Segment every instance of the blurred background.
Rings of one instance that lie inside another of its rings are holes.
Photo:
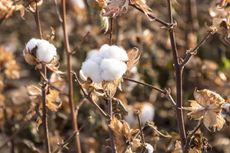
[[[12,144],[18,153],[29,153],[42,152],[43,148],[43,134],[36,114],[30,113],[33,103],[29,98],[26,87],[31,84],[38,84],[40,79],[39,75],[33,67],[25,63],[22,52],[29,39],[37,37],[36,26],[34,19],[33,14],[25,10],[24,15],[19,11],[13,11],[10,14],[10,5],[8,8],[9,17],[1,20],[0,27],[0,77],[2,84],[0,82],[0,152],[5,153],[12,152]],[[171,48],[167,30],[158,23],[153,21],[150,22],[146,16],[134,8],[130,6],[127,13],[113,19],[113,43],[127,50],[136,47],[140,49],[142,53],[140,60],[135,70],[131,73],[127,75],[133,79],[140,80],[161,88],[170,88],[172,92],[173,97],[175,97],[175,77],[172,58]],[[193,99],[193,91],[196,89],[209,89],[217,92],[230,103],[230,40],[227,36],[227,32],[221,31],[209,38],[207,42],[199,48],[199,52],[188,64],[184,71],[183,81],[184,101],[184,105],[188,107],[188,100]],[[102,28],[106,23],[100,12],[98,4],[93,0],[69,0],[67,6],[67,17],[70,45],[72,49],[78,48],[73,56],[73,66],[76,73],[80,70],[81,64],[85,59],[88,52],[93,49],[98,49],[102,45],[109,42],[109,34]],[[155,147],[156,152],[172,152],[175,142],[175,140],[179,138],[174,109],[171,103],[161,94],[156,91],[146,87],[125,82],[123,84],[123,91],[118,92],[116,96],[127,106],[142,105],[149,103],[154,109],[155,113],[153,120],[158,129],[173,136],[173,138],[165,138],[160,136],[150,129],[146,128],[145,133],[146,140]],[[216,6],[216,2],[208,0],[199,1],[193,0],[173,0],[173,15],[177,25],[175,32],[179,54],[182,58],[188,49],[194,48],[197,44],[206,34],[213,20],[210,14]],[[90,103],[86,102],[80,107],[78,118],[78,123],[80,130],[82,149],[84,153],[101,153],[108,152],[107,143],[108,135],[106,121],[95,109]],[[60,13],[60,0],[44,1],[39,8],[43,34],[46,39],[53,38],[51,41],[57,48],[60,59],[60,70],[66,71],[66,66],[63,35]],[[56,112],[49,112],[49,123],[51,144],[53,150],[58,147],[57,143],[60,143],[71,135],[71,120],[69,115],[68,100],[65,95],[61,95],[62,105]],[[200,143],[206,143],[209,153],[230,153],[230,127],[227,125],[219,132],[211,133],[201,126]],[[167,8],[167,1],[148,0],[147,3],[152,10],[155,16],[168,20]],[[74,100],[76,104],[83,99],[79,91],[79,87],[75,84]],[[185,117],[187,130],[192,130],[196,122]],[[17,62],[8,67],[3,64],[7,57]],[[63,152],[70,153],[73,149],[71,142],[68,149],[63,149]],[[1,9],[0,4],[0,16],[5,13]],[[8,76],[4,69],[9,69]],[[105,107],[102,101],[99,106]],[[13,6],[16,2],[12,1]]]

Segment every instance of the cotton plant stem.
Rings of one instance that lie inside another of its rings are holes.
[[[43,79],[42,82],[42,89],[41,87],[42,91],[42,121],[44,129],[45,137],[46,151],[47,153],[51,153],[50,145],[49,140],[49,131],[48,127],[47,114],[46,103],[46,99],[47,87],[48,87],[46,82]],[[46,64],[42,65],[42,70],[45,77],[47,76],[47,70],[45,65]]]
[[[109,132],[110,141],[111,143],[112,153],[117,153],[115,142],[115,139],[114,138],[112,129],[109,127],[108,126]],[[108,113],[110,116],[108,123],[109,125],[112,119],[113,113],[112,101],[112,97],[110,97],[108,101]]]
[[[47,117],[46,103],[46,99],[47,87],[48,87],[45,79],[42,78],[45,77],[46,79],[47,77],[47,69],[45,64],[42,64],[42,70],[43,76],[44,77],[41,77],[42,87],[41,86],[42,94],[42,121],[45,137],[46,152],[49,153],[51,153],[49,138],[49,131]],[[38,34],[40,39],[44,38],[42,36],[42,31],[41,27],[39,11],[38,9],[37,2],[36,4],[36,10],[34,16],[36,24]]]
[[[186,135],[185,126],[183,114],[183,110],[181,109],[183,104],[183,98],[182,79],[183,67],[180,66],[179,62],[179,58],[176,44],[174,31],[173,26],[170,28],[169,29],[169,34],[172,51],[173,56],[173,60],[176,74],[176,115],[178,127],[179,132],[181,140],[182,147],[184,150],[184,146],[186,143]],[[169,20],[172,26],[174,23],[172,15],[172,9],[171,0],[167,0],[168,2],[168,6]]]
[[[62,20],[63,20],[62,24],[64,35],[64,39],[65,49],[67,56],[67,73],[68,77],[69,97],[69,105],[71,113],[72,128],[74,132],[75,130],[76,132],[74,137],[75,141],[75,149],[76,153],[81,153],[81,148],[79,132],[77,122],[76,114],[74,106],[73,97],[73,84],[72,69],[72,62],[71,58],[72,54],[70,49],[68,36],[67,31],[66,11],[66,1],[64,0],[61,1],[62,9]]]

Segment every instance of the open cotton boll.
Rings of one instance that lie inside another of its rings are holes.
[[[148,143],[146,143],[144,144],[146,149],[148,152],[149,153],[153,153],[154,151],[154,149],[152,145]]]
[[[106,45],[103,45],[103,47],[101,47],[100,51],[102,55],[103,58],[112,58],[122,61],[128,61],[128,56],[125,50],[124,49],[119,47],[115,45],[110,46]]]
[[[94,61],[98,63],[100,63],[102,59],[102,57],[99,51],[97,50],[90,50],[92,51],[88,52],[87,57],[87,59],[89,59]]]
[[[85,76],[90,78],[93,82],[98,83],[102,81],[100,73],[100,69],[99,64],[94,61],[90,59],[89,59],[84,62],[83,63],[81,68],[84,75]]]
[[[39,39],[33,38],[29,40],[26,45],[26,49],[30,51],[36,47],[39,41]]]
[[[127,65],[123,62],[119,61],[115,59],[109,58],[111,59],[103,59],[100,65],[101,71],[101,76],[103,80],[110,81],[116,80],[121,78],[124,73],[125,73],[127,69]]]
[[[131,125],[136,125],[136,126],[138,125],[138,121],[135,113],[136,110],[140,110],[140,114],[139,115],[141,124],[143,125],[148,121],[152,121],[154,117],[155,113],[155,111],[154,106],[150,103],[144,102],[146,103],[137,103],[132,106],[128,106],[127,108],[128,114],[123,118]]]
[[[148,103],[145,103],[145,104],[141,110],[140,118],[141,122],[141,124],[144,124],[148,121],[152,121],[154,117],[155,113],[155,110],[152,104]]]
[[[37,43],[37,47],[36,56],[39,61],[47,63],[50,63],[52,59],[56,56],[57,56],[56,49],[52,43],[51,45],[48,41],[44,40],[39,40],[38,45]]]

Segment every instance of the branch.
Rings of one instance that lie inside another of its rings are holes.
[[[166,27],[170,27],[171,25],[165,21],[155,16],[151,13],[149,13],[147,14],[149,18],[161,24]],[[144,11],[136,6],[132,4],[129,5],[135,8],[141,12],[144,13]]]
[[[179,65],[182,67],[184,67],[189,61],[193,56],[197,54],[197,50],[208,40],[210,36],[214,34],[216,32],[210,31],[204,36],[204,37],[197,45],[194,49],[190,50],[187,51],[185,56],[181,64]]]
[[[49,131],[47,117],[46,99],[46,95],[48,86],[47,81],[47,69],[45,64],[42,64],[42,73],[40,73],[42,85],[41,87],[42,93],[42,121],[45,137],[46,151],[47,153],[51,153],[49,138]],[[38,7],[36,2],[36,10],[34,16],[36,23],[37,31],[40,38],[41,40],[42,38],[42,32],[41,28],[39,12]]]
[[[74,134],[75,140],[75,149],[76,153],[81,153],[81,146],[80,141],[79,132],[78,128],[76,115],[73,100],[73,85],[72,70],[71,50],[70,49],[68,36],[67,29],[67,24],[66,17],[67,19],[66,10],[66,0],[62,0],[61,2],[62,10],[62,18],[63,20],[62,25],[64,36],[65,49],[67,56],[67,70],[69,90],[69,106],[71,113],[71,117],[72,127],[73,131],[76,131],[75,136]],[[76,134],[77,133],[79,134]]]
[[[150,84],[144,82],[140,82],[140,81],[125,77],[123,77],[124,80],[136,83],[142,85],[146,86],[147,87],[151,88],[165,95],[173,105],[174,106],[176,106],[176,103],[174,99],[172,98],[171,93],[169,89],[165,89],[165,90],[158,88]]]
[[[176,76],[176,113],[178,128],[182,144],[182,148],[184,148],[184,146],[186,143],[186,134],[183,115],[183,110],[181,109],[183,104],[183,96],[182,81],[183,67],[180,67],[179,62],[179,58],[176,44],[174,30],[174,23],[172,13],[172,7],[171,0],[167,0],[168,4],[169,22],[170,22],[172,26],[167,30],[169,30],[169,34],[172,51],[174,64],[175,68]]]

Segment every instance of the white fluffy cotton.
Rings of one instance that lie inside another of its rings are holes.
[[[112,58],[122,61],[126,61],[128,60],[128,56],[125,50],[119,47],[114,45],[110,46],[106,44],[104,45],[100,48],[100,51],[103,57],[106,58]]]
[[[153,153],[154,151],[154,149],[152,145],[148,143],[145,143],[145,147],[148,152],[149,153]]]
[[[103,59],[100,65],[101,71],[102,69],[101,74],[101,76],[103,80],[107,80],[110,81],[115,80],[121,78],[124,73],[125,73],[127,69],[127,65],[124,62],[116,60],[117,59],[108,58],[110,59]]]
[[[140,121],[143,126],[147,121],[152,121],[154,117],[155,113],[155,110],[153,105],[149,103],[144,103],[141,105],[140,112]],[[136,116],[135,113],[136,110],[135,105],[133,106],[128,106],[127,109],[128,113],[124,118],[129,124],[134,125],[138,125],[138,121]]]
[[[98,50],[93,50],[88,53],[86,61],[82,63],[81,73],[88,78],[88,77],[94,81],[92,82],[99,83],[103,81],[103,80],[108,81],[114,81],[112,80],[120,79],[127,69],[127,66],[125,62],[129,59],[125,50],[117,46],[113,45],[112,46],[105,44]]]
[[[29,40],[26,45],[26,49],[30,51],[36,47],[39,41],[39,39],[37,39],[33,38]]]
[[[55,46],[47,41],[42,39],[38,39],[32,38],[26,45],[26,49],[30,51],[29,52],[36,47],[37,47],[36,50],[36,56],[37,60],[41,62],[50,63],[55,56],[57,56],[56,50]]]

